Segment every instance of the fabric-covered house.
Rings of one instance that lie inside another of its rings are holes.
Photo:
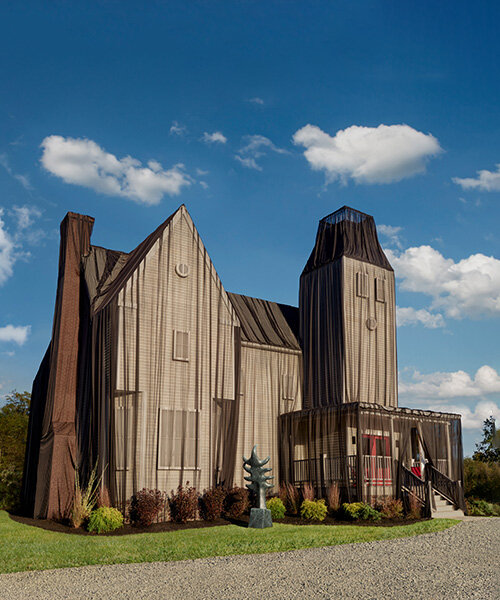
[[[394,275],[378,241],[373,217],[345,207],[320,221],[316,243],[300,279],[299,308],[226,292],[186,208],[182,206],[129,254],[91,245],[93,218],[68,212],[62,223],[58,281],[52,338],[34,382],[23,486],[23,502],[26,512],[40,518],[56,518],[66,514],[73,498],[76,467],[84,478],[96,464],[115,504],[122,507],[134,492],[145,487],[168,491],[188,481],[199,489],[220,484],[244,485],[241,458],[257,443],[260,455],[269,455],[276,478],[299,486],[308,482],[323,492],[336,481],[346,499],[370,500],[376,496],[412,494],[430,509],[433,488],[455,505],[463,508],[461,427],[458,415],[398,408]]]

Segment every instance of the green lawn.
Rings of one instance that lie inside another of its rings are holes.
[[[196,529],[112,537],[82,536],[53,532],[12,521],[5,511],[0,511],[0,572],[10,572],[101,564],[171,561],[217,556],[274,552],[403,537],[443,530],[457,523],[457,521],[441,519],[394,527],[325,526],[321,525],[302,526],[283,524],[275,524],[272,529],[259,530],[242,528],[234,525]]]

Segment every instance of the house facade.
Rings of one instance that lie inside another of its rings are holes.
[[[96,464],[114,502],[120,507],[143,486],[168,491],[188,482],[201,490],[214,485],[244,485],[241,458],[257,443],[260,455],[269,455],[276,479],[302,485],[307,482],[322,490],[337,481],[345,497],[370,500],[373,496],[410,494],[429,499],[421,468],[445,477],[459,504],[462,463],[460,416],[398,408],[397,387],[394,273],[378,242],[373,217],[345,207],[320,221],[316,243],[300,280],[299,308],[226,292],[187,210],[183,205],[129,254],[94,246],[90,243],[93,218],[68,212],[62,223],[58,282],[52,339],[34,382],[23,487],[23,502],[26,512],[40,518],[58,518],[67,513],[73,497],[76,468],[84,477]]]

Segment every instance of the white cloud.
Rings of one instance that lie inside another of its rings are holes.
[[[207,170],[203,170],[199,168],[196,169],[196,174],[199,176],[204,176],[209,174],[209,171]]]
[[[382,124],[377,127],[365,127],[353,125],[344,130],[340,130],[332,137],[316,126],[308,124],[296,132],[293,137],[294,144],[305,146],[305,156],[313,170],[322,170],[326,172],[327,183],[338,179],[345,184],[350,177],[357,183],[371,184],[376,183],[391,183],[425,171],[426,162],[432,157],[438,155],[442,150],[437,139],[430,134],[425,134],[414,129],[407,125],[395,125],[387,126]]]
[[[257,159],[266,155],[270,151],[280,154],[288,154],[287,150],[278,147],[267,137],[260,135],[248,135],[243,138],[245,144],[238,152],[235,156],[235,159],[239,161],[245,167],[257,170],[262,171],[262,167],[257,163]]]
[[[452,178],[452,181],[464,189],[478,189],[484,191],[500,191],[500,164],[496,164],[497,170],[496,172],[492,171],[484,170],[477,171],[477,178],[457,178],[459,177]]]
[[[397,326],[400,327],[410,325],[422,324],[424,327],[432,329],[444,327],[445,323],[443,316],[439,313],[432,313],[425,309],[415,309],[411,307],[402,307],[396,306]]]
[[[199,183],[202,188],[206,190],[209,186],[208,185],[205,181],[200,180]]]
[[[258,105],[263,106],[265,103],[263,99],[259,97],[254,97],[247,100],[251,103]]]
[[[0,328],[0,342],[13,342],[19,345],[23,345],[27,340],[28,337],[31,330],[31,326],[19,326],[7,325]]]
[[[497,371],[488,365],[484,365],[478,369],[474,377],[461,370],[454,372],[436,372],[428,374],[423,374],[418,371],[414,371],[410,382],[399,381],[399,394],[406,396],[416,396],[427,399],[432,398],[451,398],[478,397],[500,393],[500,376]]]
[[[4,211],[1,207],[0,210],[0,286],[13,274],[13,267],[17,259],[14,240],[6,228],[4,220],[2,218]]]
[[[178,123],[177,121],[173,121],[169,131],[170,135],[174,135],[181,136],[185,135],[187,132],[187,127]]]
[[[443,310],[448,317],[456,319],[467,317],[500,317],[500,260],[480,254],[475,254],[456,262],[449,258],[445,258],[440,252],[427,245],[409,248],[401,253],[388,249],[384,250],[395,271],[397,277],[401,279],[400,290],[423,293],[432,297],[431,310]]]
[[[400,236],[400,234],[403,228],[398,226],[393,226],[381,224],[377,226],[377,231],[389,241],[387,242],[394,245],[399,248],[403,247],[402,246]]]
[[[14,172],[10,166],[9,161],[7,155],[4,153],[0,155],[0,165],[6,170],[8,174],[19,182],[25,189],[29,191],[33,190],[32,186],[27,175],[19,174]]]
[[[241,163],[241,164],[247,168],[254,169],[260,171],[262,171],[262,167],[259,166],[254,158],[246,157],[248,158],[243,158],[239,155],[235,155],[235,159]]]
[[[202,136],[201,140],[208,144],[217,143],[225,144],[227,141],[227,139],[221,132],[217,131],[212,133],[204,132],[203,136]]]
[[[19,230],[24,230],[30,228],[34,224],[35,220],[41,217],[42,213],[37,207],[33,206],[28,206],[26,205],[21,207],[17,206],[13,206],[11,212],[17,221],[17,225]]]
[[[150,160],[147,167],[143,167],[140,161],[129,156],[119,159],[114,155],[104,151],[100,146],[91,140],[85,139],[65,138],[61,136],[53,135],[44,139],[41,145],[43,151],[41,162],[45,169],[69,183],[83,186],[104,194],[129,198],[137,202],[150,205],[158,204],[164,195],[178,195],[183,187],[191,184],[191,180],[183,170],[183,165],[179,164],[165,171],[159,162]]]

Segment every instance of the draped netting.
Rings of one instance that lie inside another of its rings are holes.
[[[352,403],[343,405],[308,409],[280,416],[280,477],[282,481],[289,481],[299,486],[310,483],[324,495],[330,484],[336,482],[339,486],[345,501],[362,500],[368,502],[387,496],[399,497],[401,488],[402,467],[412,470],[424,479],[424,469],[429,464],[454,481],[463,481],[462,443],[460,417],[457,415],[412,409],[379,406],[367,403]]]
[[[34,383],[24,491],[25,511],[39,517],[67,515],[73,495],[76,467],[84,483],[95,466],[116,505],[123,509],[133,494],[144,487],[168,492],[187,482],[201,490],[219,484],[244,485],[241,459],[257,442],[261,455],[269,454],[276,474],[278,466],[278,415],[302,407],[302,374],[301,351],[297,339],[298,309],[246,296],[226,293],[187,210],[182,206],[129,254],[90,245],[91,219],[77,214],[69,219],[70,229],[62,229],[59,280],[53,339]],[[66,379],[54,363],[56,350],[70,362],[72,378]],[[54,434],[60,433],[70,451],[57,453],[59,464],[52,462]],[[64,396],[50,390],[55,374],[71,388]],[[51,422],[58,400],[66,409],[64,424]],[[72,291],[71,303],[61,301],[60,289]]]

